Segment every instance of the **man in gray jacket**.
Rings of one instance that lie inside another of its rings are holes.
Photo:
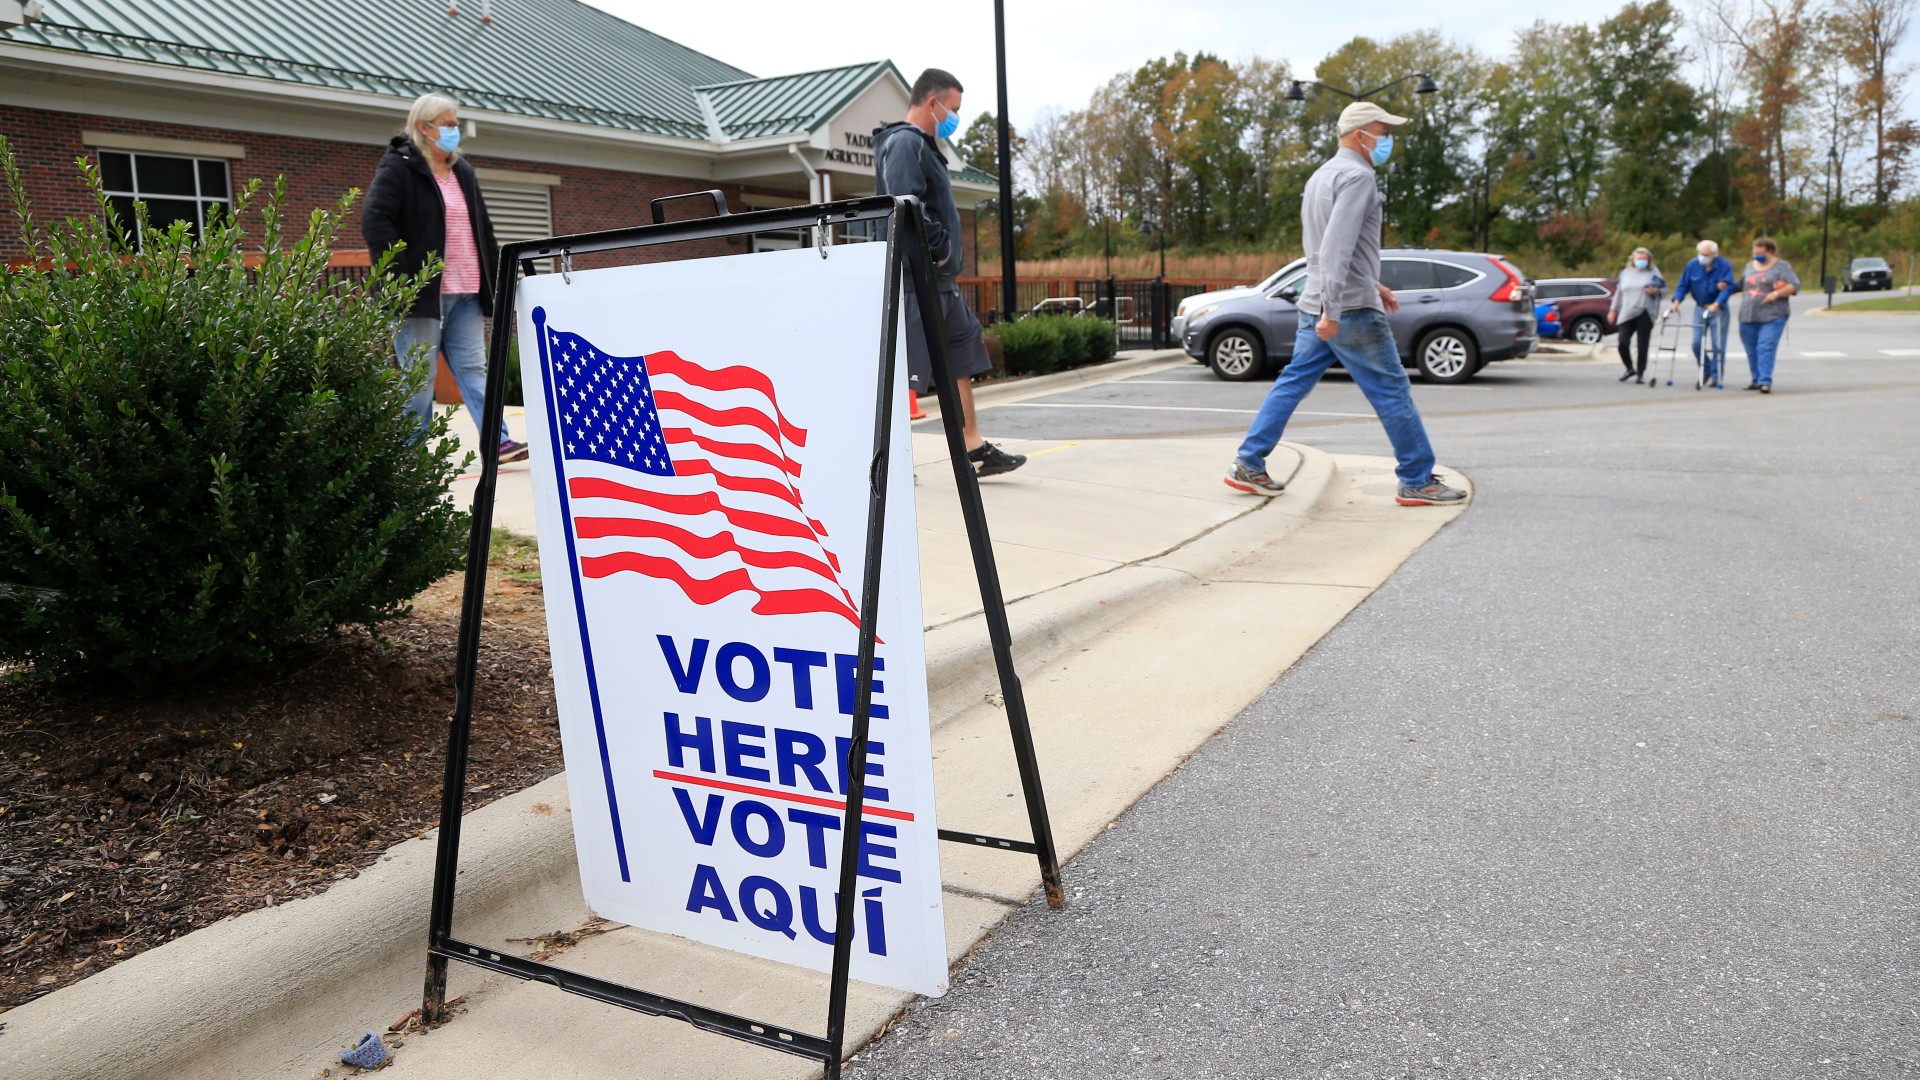
[[[1463,502],[1466,492],[1443,483],[1432,473],[1436,459],[1415,404],[1387,316],[1399,309],[1397,298],[1379,282],[1382,207],[1374,170],[1385,166],[1392,152],[1392,130],[1408,121],[1370,102],[1357,102],[1343,110],[1338,123],[1339,151],[1313,174],[1304,190],[1302,210],[1303,240],[1307,261],[1306,287],[1298,301],[1297,333],[1292,357],[1264,401],[1224,481],[1232,488],[1254,494],[1278,494],[1285,486],[1266,472],[1265,459],[1276,447],[1293,412],[1337,357],[1367,398],[1387,432],[1397,457],[1398,503],[1409,507]]]
[[[918,197],[923,205],[926,238],[935,266],[935,280],[947,341],[949,360],[961,406],[965,443],[979,477],[1009,472],[1026,463],[1025,455],[1010,454],[985,441],[978,428],[970,379],[992,368],[979,322],[962,299],[956,280],[964,264],[959,222],[947,165],[935,138],[950,139],[958,128],[963,89],[955,77],[939,69],[926,69],[912,85],[906,119],[877,129],[873,133],[877,194]],[[910,289],[906,295],[906,345],[914,391],[925,392],[935,387],[935,371],[928,352],[917,298]]]

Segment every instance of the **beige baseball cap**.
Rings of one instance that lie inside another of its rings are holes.
[[[1371,123],[1382,122],[1392,127],[1397,127],[1408,123],[1408,118],[1394,115],[1373,102],[1359,101],[1347,106],[1340,115],[1338,123],[1338,135],[1343,137]]]

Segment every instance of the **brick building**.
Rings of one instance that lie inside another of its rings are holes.
[[[287,180],[292,220],[368,184],[388,138],[401,130],[410,101],[425,91],[445,93],[461,103],[464,153],[473,161],[501,242],[643,223],[652,197],[719,187],[735,212],[872,193],[870,130],[905,113],[908,83],[889,61],[762,79],[573,0],[365,0],[329,5],[234,4],[224,0],[46,0],[39,11],[1,2],[0,20],[0,132],[12,145],[38,219],[94,213],[73,161],[92,161],[122,212],[138,197],[157,221],[195,220],[251,180]],[[994,194],[993,178],[964,167],[948,148],[962,213]],[[805,245],[810,238],[800,233],[753,237],[755,249]],[[21,254],[17,237],[0,232],[0,258]],[[342,247],[359,245],[357,220],[342,234]],[[715,254],[746,250],[715,241]]]

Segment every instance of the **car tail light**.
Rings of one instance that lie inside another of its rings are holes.
[[[1500,257],[1491,257],[1490,261],[1506,276],[1506,282],[1497,288],[1490,298],[1493,302],[1511,302],[1523,297],[1524,279],[1517,269]]]
[[[1556,323],[1560,321],[1560,315],[1556,308],[1551,308],[1544,314],[1544,321],[1551,323]]]

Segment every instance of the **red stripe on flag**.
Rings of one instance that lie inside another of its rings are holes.
[[[582,517],[575,519],[576,534],[582,539],[597,539],[609,537],[644,537],[662,539],[696,558],[713,559],[730,553],[738,555],[747,564],[767,569],[791,568],[808,570],[835,582],[835,571],[825,562],[801,552],[763,550],[742,545],[738,536],[730,532],[721,532],[709,537],[661,522],[643,519],[612,517]]]
[[[696,604],[706,606],[737,593],[748,593],[759,597],[752,609],[755,614],[772,615],[819,613],[837,614],[859,627],[859,616],[843,599],[819,590],[760,590],[745,569],[730,570],[710,579],[695,578],[672,559],[633,552],[617,552],[608,555],[581,558],[581,572],[588,578],[601,578],[622,572],[634,572],[650,578],[669,581],[677,586]]]
[[[568,478],[568,493],[573,498],[607,498],[650,507],[669,513],[691,516],[709,512],[719,512],[732,524],[750,531],[817,541],[815,534],[801,521],[753,511],[743,510],[726,505],[716,492],[676,495],[654,492],[595,477]]]
[[[691,444],[715,456],[751,461],[777,468],[797,479],[801,473],[801,465],[789,457],[756,444],[727,442],[694,433],[690,428],[662,428],[662,435],[667,444]]]
[[[714,427],[747,426],[759,429],[777,444],[785,430],[789,442],[800,445],[792,436],[797,433],[803,441],[806,432],[782,421],[778,423],[764,411],[748,407],[718,409],[694,400],[674,391],[656,389],[652,392],[654,405],[663,414],[669,411],[679,412],[693,419]]]
[[[691,385],[718,391],[745,389],[758,391],[766,397],[786,437],[794,446],[805,447],[806,432],[788,422],[778,404],[773,384],[763,372],[742,366],[708,369],[689,362],[670,350],[646,355],[643,360],[650,375],[671,375]]]

